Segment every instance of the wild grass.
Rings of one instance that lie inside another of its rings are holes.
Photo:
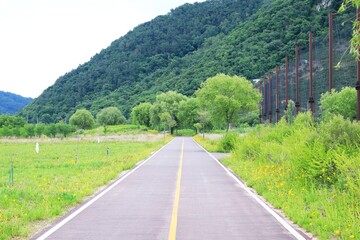
[[[220,138],[218,139],[213,139],[205,137],[203,139],[202,135],[195,135],[193,138],[194,140],[204,147],[207,151],[212,152],[224,152],[224,150],[219,144],[221,140]]]
[[[335,117],[314,127],[310,114],[299,114],[294,123],[289,125],[283,120],[276,125],[259,126],[245,136],[240,137],[231,157],[222,161],[260,194],[277,208],[281,209],[291,220],[320,239],[360,239],[360,124],[346,120],[341,117]]]
[[[149,130],[146,126],[133,125],[127,124],[122,124],[124,125],[104,126],[100,126],[90,130],[86,130],[82,132],[82,134],[89,135],[98,135],[102,136],[112,134],[123,134],[121,135],[128,134],[135,134],[144,133],[149,131],[152,133],[158,133],[158,132],[153,130]]]
[[[35,154],[35,142],[0,142],[0,239],[27,238],[38,230],[40,221],[49,221],[63,214],[71,207],[75,206],[102,186],[117,178],[122,171],[132,168],[139,161],[148,157],[151,153],[162,146],[168,139],[154,142],[97,142],[85,140],[79,141],[71,141],[67,140],[48,142],[41,142],[39,154]],[[9,174],[12,160],[14,167],[14,183],[12,187],[9,181]]]

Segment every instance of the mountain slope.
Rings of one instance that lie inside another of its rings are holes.
[[[137,27],[123,37],[113,42],[110,46],[94,56],[90,61],[59,78],[54,85],[49,88],[23,110],[20,114],[34,120],[36,116],[40,116],[40,120],[55,122],[64,119],[69,119],[76,109],[83,107],[90,110],[95,114],[103,107],[116,106],[122,109],[125,116],[129,116],[132,107],[141,102],[154,100],[156,93],[160,91],[174,90],[187,95],[191,95],[205,79],[219,73],[243,75],[251,79],[259,77],[271,68],[275,66],[296,43],[306,44],[307,32],[311,30],[321,32],[328,23],[322,18],[326,17],[327,9],[319,13],[315,9],[318,0],[255,0],[251,1],[241,0],[211,0],[202,3],[186,4],[173,10],[168,14],[154,19]],[[334,7],[341,1],[337,0],[332,2]]]
[[[47,89],[25,109],[20,114],[30,116],[30,121],[35,120],[35,116],[46,119],[50,117],[52,121],[58,121],[62,119],[68,119],[77,108],[84,107],[91,110],[94,114],[104,107],[111,106],[119,106],[128,117],[132,107],[140,101],[153,99],[156,92],[129,103],[129,96],[133,97],[148,89],[152,83],[142,80],[159,69],[167,67],[173,59],[181,58],[200,48],[207,38],[221,34],[227,34],[242,21],[252,15],[261,5],[262,0],[256,0],[249,2],[245,0],[213,0],[202,3],[186,4],[177,8],[166,15],[158,17],[137,27],[124,36],[114,42],[107,48],[98,53],[88,62],[59,78],[54,85]]]
[[[7,92],[1,91],[0,92],[0,114],[10,114],[10,115],[14,114],[20,109],[24,107],[32,101],[32,99],[23,97],[22,96]]]

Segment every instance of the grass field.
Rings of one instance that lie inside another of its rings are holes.
[[[359,184],[360,168],[360,145],[358,140],[360,136],[360,124],[347,122],[343,120],[320,124],[317,129],[302,121],[306,116],[299,115],[294,125],[280,123],[276,126],[261,126],[245,136],[239,138],[237,145],[230,158],[223,159],[222,162],[230,168],[250,186],[254,189],[275,207],[279,209],[294,222],[320,239],[360,239],[360,188]],[[207,138],[203,139],[198,137],[194,138],[209,151],[218,151],[222,139],[215,140]]]
[[[88,140],[52,140],[40,142],[38,155],[35,151],[35,142],[27,141],[0,141],[0,239],[26,239],[57,217],[63,214],[72,207],[83,201],[87,196],[91,195],[102,186],[117,178],[122,171],[132,168],[139,161],[147,158],[152,153],[168,142],[170,138],[155,141],[129,142],[100,142]],[[13,182],[9,178],[13,161]]]

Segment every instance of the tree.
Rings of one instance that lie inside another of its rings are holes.
[[[320,108],[323,113],[324,120],[330,119],[332,115],[341,115],[345,118],[352,120],[356,119],[357,112],[356,111],[357,104],[356,95],[356,91],[354,88],[346,87],[339,92],[333,89],[331,92],[327,92],[321,96],[320,103]]]
[[[167,126],[169,130],[170,129],[172,135],[173,131],[172,133],[171,129],[175,127],[177,123],[176,122],[171,116],[169,112],[164,112],[160,114],[160,119],[161,121],[164,125],[164,132],[165,130],[165,126]]]
[[[114,107],[108,107],[103,109],[97,114],[96,118],[97,122],[101,125],[115,125],[124,124],[126,120],[122,113],[118,108]]]
[[[198,120],[200,125],[202,129],[203,134],[203,138],[204,138],[205,128],[206,125],[210,122],[211,116],[209,112],[205,110],[201,110],[203,111],[198,111]]]
[[[180,102],[179,107],[178,119],[181,127],[184,128],[193,128],[195,123],[197,122],[199,106],[198,100],[195,98],[187,98],[189,99]]]
[[[148,127],[150,127],[150,110],[152,106],[151,104],[146,102],[147,103],[142,103],[136,106],[132,109],[131,116],[131,120],[133,124],[144,125]]]
[[[91,129],[93,126],[95,122],[94,118],[90,112],[88,110],[84,109],[79,109],[71,116],[69,121],[71,125],[75,125],[77,128],[82,129]]]
[[[360,24],[359,20],[356,19],[354,22],[353,27],[354,29],[351,41],[350,40],[351,45],[350,52],[359,59],[360,58],[360,54],[359,50],[360,46],[360,33],[358,29],[360,28]],[[360,7],[360,0],[344,0],[340,8],[339,7],[339,12],[344,12],[348,6],[352,6],[358,8]]]
[[[18,127],[22,127],[26,124],[26,120],[22,117],[18,117],[9,115],[7,114],[3,114],[5,115],[0,115],[0,127],[7,126],[5,127],[13,128]]]
[[[239,115],[255,110],[262,96],[256,91],[251,83],[244,77],[233,76],[233,77],[223,74],[219,74],[214,77],[208,79],[202,84],[200,89],[195,92],[203,109],[209,111],[213,120],[217,123],[225,125],[228,132],[230,124],[235,122]]]
[[[187,97],[179,93],[173,91],[169,91],[165,93],[162,93],[156,96],[156,100],[151,109],[151,120],[153,125],[159,125],[162,121],[164,124],[164,120],[166,120],[167,124],[170,128],[170,133],[173,134],[174,129],[178,124],[179,119],[178,115],[179,111],[179,106],[181,102],[186,100],[188,98]],[[171,121],[167,118],[171,117]]]

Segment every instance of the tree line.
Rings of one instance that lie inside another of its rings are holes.
[[[194,128],[198,131],[207,128],[222,128],[228,130],[231,125],[235,126],[240,124],[245,119],[241,119],[241,115],[246,115],[255,111],[260,100],[261,96],[254,88],[252,84],[245,77],[231,76],[223,74],[219,74],[206,80],[195,93],[195,97],[188,97],[174,91],[170,91],[157,95],[154,103],[145,102],[138,105],[133,108],[131,114],[131,119],[134,124],[139,124],[158,129],[168,129],[172,135],[175,128]],[[253,114],[254,118],[250,119],[251,124],[256,121],[257,115]]]
[[[175,129],[193,129],[197,131],[206,129],[219,128],[228,130],[232,126],[237,126],[242,123],[246,122],[250,124],[256,123],[258,114],[257,107],[261,97],[259,93],[255,90],[252,83],[243,77],[219,74],[206,80],[196,92],[193,97],[188,97],[175,91],[171,91],[157,94],[155,102],[144,102],[132,108],[131,115],[128,121],[117,107],[108,107],[103,109],[94,117],[90,111],[84,108],[79,109],[69,118],[69,124],[64,123],[50,124],[28,124],[24,118],[6,115],[1,115],[0,122],[0,136],[14,136],[29,137],[45,135],[52,137],[60,135],[65,137],[79,129],[90,129],[96,126],[100,126],[117,125],[131,122],[137,125],[141,125],[158,130],[166,130],[173,134]]]

